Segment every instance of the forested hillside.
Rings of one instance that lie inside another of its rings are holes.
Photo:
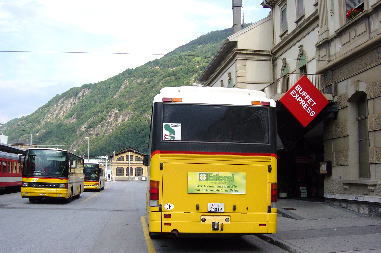
[[[231,29],[212,32],[202,36],[178,48],[159,59],[147,63],[134,69],[128,69],[117,75],[101,82],[84,85],[80,87],[73,88],[62,94],[56,96],[43,106],[30,115],[7,122],[5,134],[9,135],[10,142],[24,141],[29,139],[30,134],[33,134],[33,143],[43,145],[51,144],[60,145],[81,155],[86,153],[87,147],[86,135],[90,137],[90,155],[105,155],[129,147],[134,148],[145,153],[148,148],[149,126],[152,99],[162,87],[173,86],[192,85],[200,74],[205,68],[222,43],[231,33]]]

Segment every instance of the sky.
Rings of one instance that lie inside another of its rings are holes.
[[[0,124],[16,118],[30,114],[46,103],[57,94],[61,94],[71,88],[101,81],[111,77],[129,68],[134,68],[171,51],[208,32],[232,27],[232,0],[141,0],[137,1],[127,0],[0,0]],[[254,22],[268,15],[268,9],[263,9],[260,4],[263,0],[243,0],[243,10],[245,23]],[[28,51],[26,52],[5,52],[7,51]],[[85,53],[66,53],[68,52],[87,52]]]

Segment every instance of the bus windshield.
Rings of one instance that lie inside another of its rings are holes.
[[[269,107],[240,106],[218,105],[182,104],[163,104],[163,132],[162,141],[212,142],[254,143],[269,144]],[[173,135],[169,139],[165,134],[169,135],[172,131]]]
[[[29,176],[38,177],[68,177],[68,164],[66,152],[57,150],[29,150],[26,157],[25,162],[25,166],[23,170],[23,175],[29,177]]]
[[[85,164],[84,167],[85,181],[88,180],[99,180],[100,175],[100,171],[99,166],[98,164]]]

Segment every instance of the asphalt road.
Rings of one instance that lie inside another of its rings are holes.
[[[10,193],[0,194],[0,252],[89,252],[93,253],[102,252],[128,252],[135,253],[146,252],[150,253],[169,252],[232,252],[286,252],[254,236],[245,236],[234,238],[192,238],[176,239],[168,238],[156,240],[151,240],[147,235],[147,230],[144,226],[145,206],[145,196],[146,182],[108,182],[104,191],[100,192],[84,192],[80,198],[67,203],[49,201],[36,204],[29,203],[28,199],[22,199],[19,193]]]

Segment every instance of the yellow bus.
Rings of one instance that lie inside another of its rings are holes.
[[[87,163],[87,161],[84,165],[84,189],[87,190],[95,190],[99,191],[104,190],[105,182],[104,170],[100,167],[98,163]]]
[[[189,87],[165,87],[154,99],[151,122],[150,147],[149,191],[147,193],[147,213],[150,237],[154,238],[166,233],[178,235],[187,234],[241,234],[276,233],[277,210],[274,205],[277,199],[276,113],[274,100],[268,99],[263,92],[245,89],[204,87]]]
[[[42,199],[55,198],[69,200],[75,197],[79,197],[84,189],[84,176],[83,172],[84,168],[84,159],[65,150],[52,148],[32,148],[27,151],[22,174],[22,181],[21,194],[22,198],[29,198],[29,201],[33,203]]]

